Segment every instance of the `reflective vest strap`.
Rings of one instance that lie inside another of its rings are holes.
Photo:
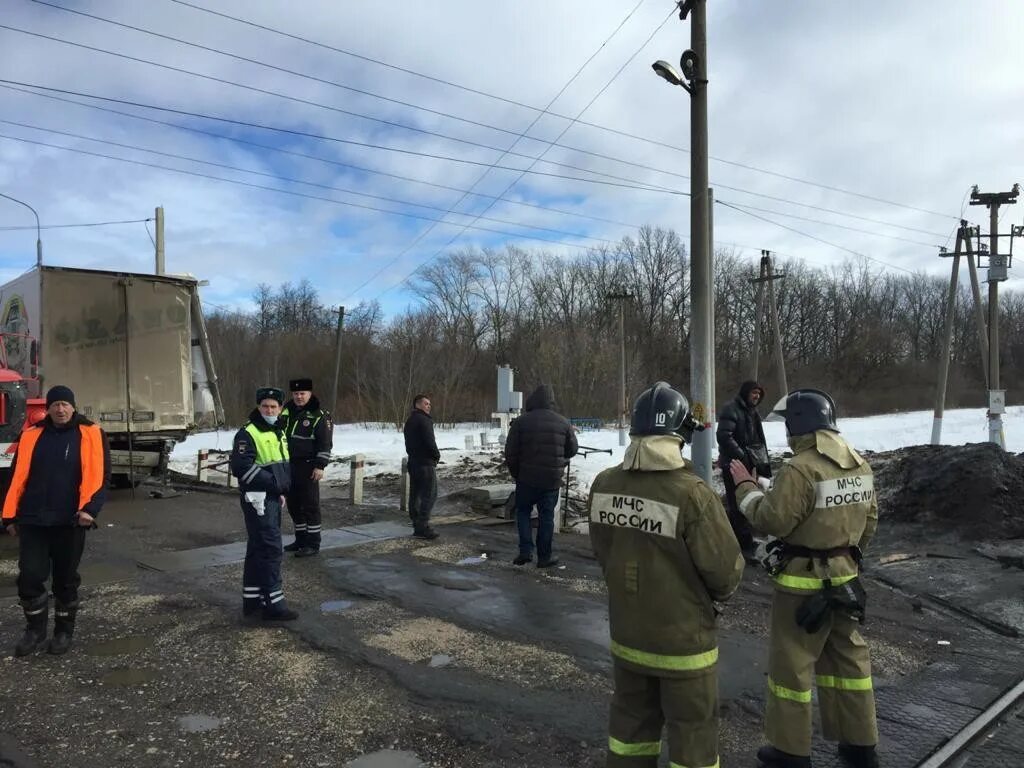
[[[854,691],[868,691],[872,690],[873,686],[871,677],[859,678],[847,678],[828,675],[817,675],[816,680],[818,687]]]
[[[80,452],[82,476],[79,499],[79,511],[83,508],[104,485],[104,456],[102,434],[99,426],[81,424],[80,428],[81,436],[81,447]]]
[[[768,686],[772,695],[779,699],[787,700],[802,703],[810,704],[812,700],[812,694],[811,690],[799,691],[776,684],[769,676],[768,681]]]
[[[634,649],[622,645],[613,640],[611,644],[611,650],[614,655],[626,661],[649,668],[673,671],[691,671],[709,668],[717,662],[718,654],[717,648],[701,653],[689,655],[675,655],[655,654]]]
[[[822,578],[797,576],[785,573],[781,573],[774,577],[775,582],[780,586],[807,591],[817,591],[824,588],[824,581]],[[835,576],[830,579],[833,586],[837,586],[850,581],[857,577],[857,574],[848,574],[850,575]]]
[[[16,517],[19,503],[26,484],[31,464],[32,455],[36,444],[42,432],[42,427],[33,427],[21,434],[17,451],[17,461],[11,483],[3,506],[2,519],[12,519]]]
[[[614,754],[624,757],[659,756],[661,752],[661,744],[660,740],[651,742],[623,742],[609,735],[609,750]]]
[[[287,439],[285,435],[272,430],[262,432],[251,423],[246,426],[245,430],[253,440],[256,450],[256,464],[265,465],[289,460],[289,455],[287,445]]]

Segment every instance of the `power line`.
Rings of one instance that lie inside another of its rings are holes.
[[[410,213],[379,208],[372,206],[350,202],[273,187],[191,171],[79,149],[4,134],[0,134],[0,138],[105,159],[201,178],[308,199],[317,200],[334,204],[427,221],[435,221],[435,219]],[[575,243],[553,240],[474,225],[470,228],[521,239],[533,240],[585,250],[590,248]],[[529,225],[519,225],[529,228]]]
[[[38,228],[43,230],[54,229],[77,228],[85,228],[143,223],[153,221],[152,217],[145,219],[125,220],[94,222],[76,223],[54,224],[42,225]],[[1,226],[0,231],[9,231],[36,230],[36,226]]]
[[[306,44],[355,58],[387,68],[464,91],[534,111],[542,111],[541,108],[519,101],[396,65],[345,49],[286,32],[282,30],[181,0],[170,0],[177,4]],[[896,207],[945,218],[956,218],[947,214],[889,200],[879,197],[805,179],[743,163],[709,155],[710,160],[789,181]],[[577,124],[688,154],[690,149],[583,120],[577,120]],[[568,116],[543,109],[553,117],[566,120],[573,120]]]
[[[449,213],[445,208],[398,199],[315,182],[311,182],[278,174],[246,169],[231,165],[178,154],[160,151],[130,144],[97,138],[90,136],[10,120],[0,119],[0,123],[98,143],[184,161],[202,164],[242,173],[246,173],[289,183],[300,184],[337,192],[393,203]],[[605,243],[612,242],[601,238],[595,238],[582,233],[569,232],[531,224],[494,218],[483,218],[487,221],[549,232],[566,236],[594,240]],[[461,212],[459,215],[470,216]]]
[[[912,271],[881,260],[810,234],[752,212],[722,200],[715,200],[716,203],[754,218],[774,225],[818,242],[862,258],[879,263],[885,266],[911,274],[917,274]]]
[[[583,63],[549,102],[545,110],[537,114],[532,122],[515,140],[506,152],[511,151],[525,135],[541,118],[546,112],[565,92],[586,68],[632,17],[645,0],[639,0],[612,32]],[[402,251],[350,294],[353,295],[371,283],[387,269],[393,265],[437,226],[432,224],[428,229],[421,233]],[[444,249],[448,247],[468,228],[467,224],[432,255],[399,281],[399,283],[407,279],[417,270],[437,257]],[[470,225],[483,218],[482,214],[490,210],[498,200],[504,197],[518,179],[521,179],[525,172],[521,172],[517,179],[507,186],[497,199],[491,201],[482,213],[471,220]],[[472,191],[494,167],[485,169],[470,187]],[[462,203],[471,192],[466,192],[447,212],[452,213],[456,207]],[[537,163],[535,158],[527,170],[531,169]],[[496,162],[504,158],[504,153]],[[541,156],[549,150],[549,146]]]
[[[517,172],[522,172],[522,168],[433,153],[428,153],[285,128],[111,97],[0,78],[0,84],[4,84],[36,89],[180,115],[302,137],[432,159]],[[533,175],[599,184],[630,189],[639,189],[688,196],[690,192],[606,173],[570,164],[540,158],[539,162],[580,171],[621,183],[605,182],[529,169],[525,172]],[[717,188],[880,225],[941,237],[941,234],[908,226],[768,194],[712,182]],[[194,131],[200,129],[187,128],[141,116],[68,100],[82,106]],[[539,160],[535,156],[509,152],[513,155],[532,160]],[[55,97],[22,90],[23,92],[47,98]],[[665,172],[683,179],[689,179],[687,175]],[[242,140],[226,137],[230,140],[246,143]]]

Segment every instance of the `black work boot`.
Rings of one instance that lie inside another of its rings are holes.
[[[288,607],[287,603],[282,594],[275,602],[266,602],[263,608],[262,615],[263,621],[291,621],[298,618],[298,613]]]
[[[77,613],[77,603],[65,606],[58,602],[55,606],[55,621],[54,634],[47,649],[50,654],[59,655],[66,653],[69,649],[72,641]]]
[[[422,527],[417,527],[412,534],[414,538],[429,540],[433,540],[438,538],[440,534],[428,526]]]
[[[297,558],[311,557],[319,554],[319,548],[315,548],[306,544],[294,553]]]
[[[760,762],[763,768],[812,768],[809,756],[800,756],[791,754],[778,749],[773,746],[769,745],[759,749],[757,753],[757,758]]]
[[[258,617],[264,604],[264,599],[259,593],[258,588],[250,587],[243,587],[243,598],[242,611],[243,619],[250,619]]]
[[[288,552],[298,552],[304,545],[305,533],[302,531],[295,531],[295,540],[289,544],[283,547],[283,551]]]
[[[874,745],[868,746],[864,746],[844,744],[838,745],[838,754],[844,761],[848,765],[852,768],[879,768],[879,762]]]
[[[29,655],[40,649],[46,644],[48,620],[48,596],[45,595],[32,601],[22,601],[23,608],[26,621],[26,630],[15,646],[14,654],[17,658]]]
[[[558,557],[554,556],[550,556],[543,559],[538,559],[537,566],[539,568],[547,568],[552,567],[558,565],[560,561]]]

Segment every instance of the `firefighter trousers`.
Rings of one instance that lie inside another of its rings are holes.
[[[606,768],[656,768],[661,750],[663,725],[667,733],[669,768],[711,768],[718,765],[718,708],[717,669],[712,667],[685,677],[660,677],[635,671],[614,660],[615,687],[610,710],[609,741]]]
[[[775,592],[772,606],[770,652],[766,720],[766,736],[769,743],[782,751],[799,756],[810,756],[812,729],[812,684],[816,683],[823,735],[826,740],[852,745],[869,746],[877,744],[878,736],[868,645],[858,630],[857,620],[834,610],[818,632],[810,634],[796,624],[795,613],[807,595]]]

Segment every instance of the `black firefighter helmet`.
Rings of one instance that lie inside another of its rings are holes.
[[[691,439],[694,430],[703,430],[703,426],[695,421],[691,413],[689,403],[685,395],[671,387],[667,382],[659,381],[641,394],[634,403],[631,419],[630,436],[678,435],[688,443]]]
[[[807,388],[794,390],[778,401],[766,421],[785,421],[788,435],[795,436],[813,433],[818,430],[825,430],[839,432],[836,422],[836,405],[831,396],[821,390]]]

